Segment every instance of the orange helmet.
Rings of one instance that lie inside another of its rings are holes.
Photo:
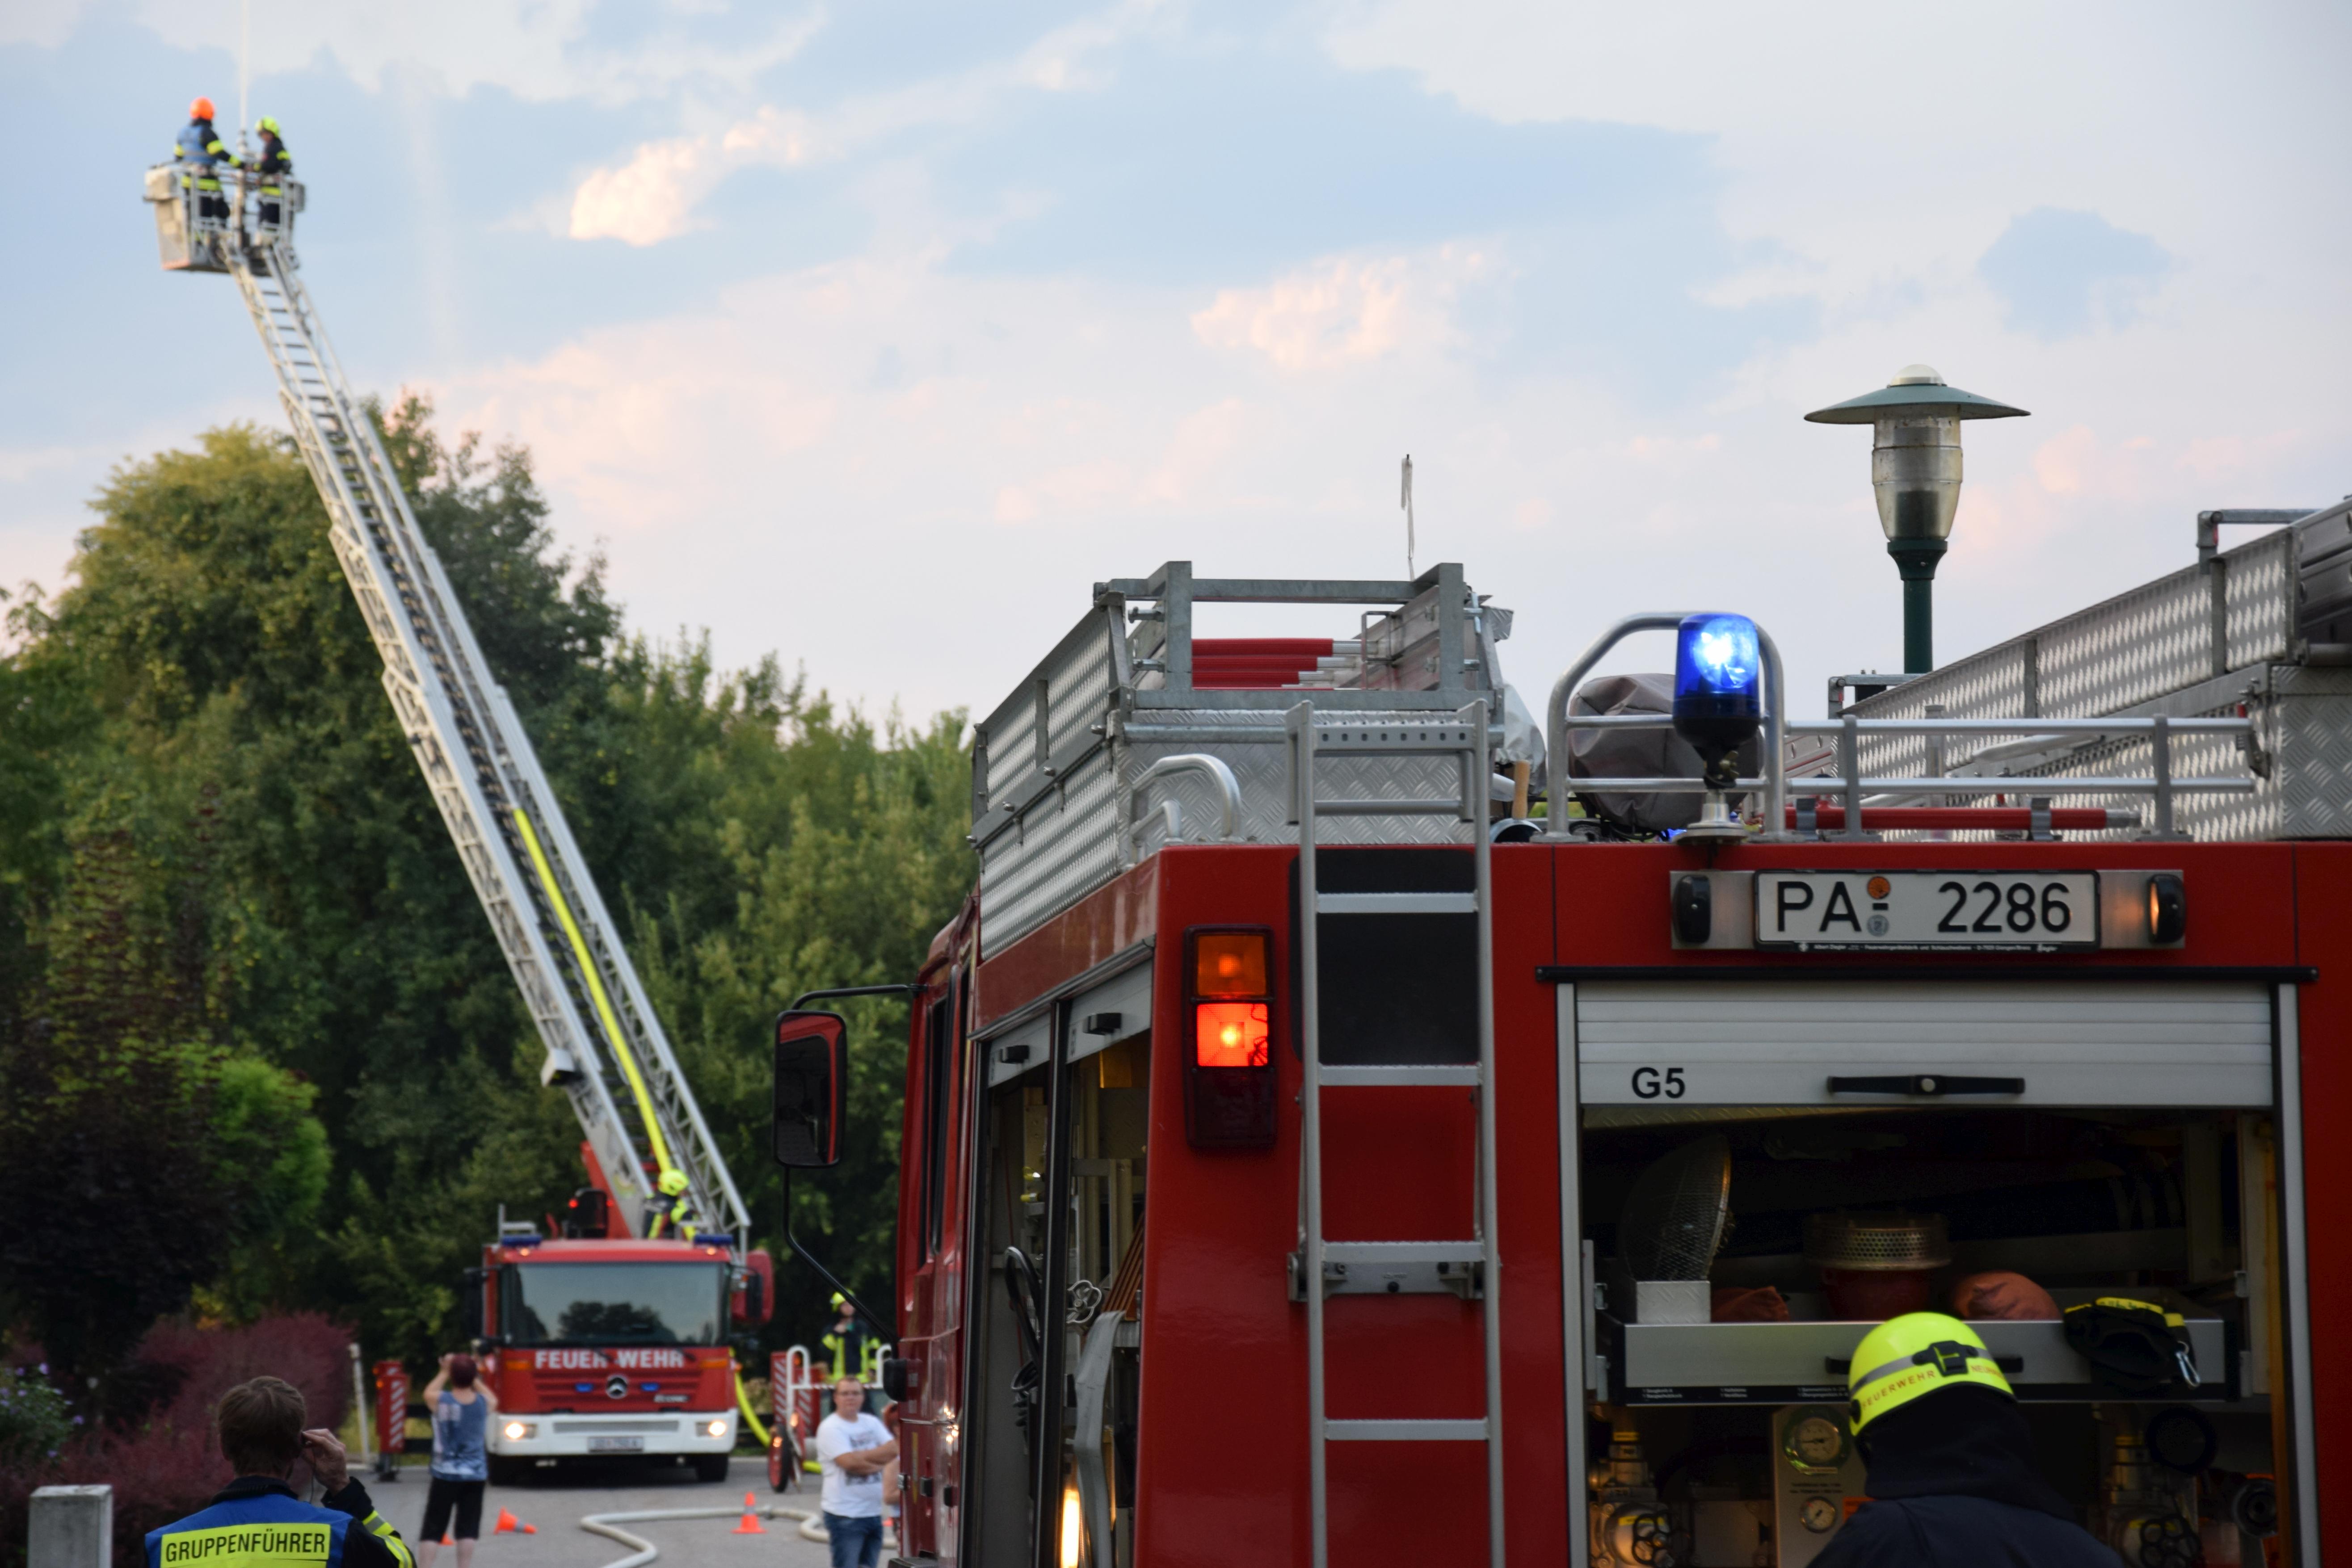
[[[191,117],[195,120],[209,121],[215,117],[215,107],[213,102],[208,97],[199,96],[193,100],[190,109]]]

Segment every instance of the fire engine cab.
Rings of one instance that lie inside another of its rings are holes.
[[[907,1069],[894,1361],[907,1502],[902,1561],[1008,1568],[1566,1563],[1801,1568],[1867,1499],[1847,1407],[1847,1365],[1875,1322],[1919,1308],[1967,1318],[2016,1391],[2048,1479],[2130,1564],[2315,1563],[2352,1543],[2352,1348],[2314,1321],[2351,1282],[2352,1142],[2328,1135],[2352,1089],[2352,535],[2341,505],[1979,655],[1793,718],[1768,629],[1729,615],[1633,616],[1529,704],[1501,679],[1510,618],[1449,564],[1397,583],[1205,579],[1183,563],[1100,584],[1078,623],[977,729],[971,805],[979,885],[919,975]],[[837,1016],[795,1011],[776,1025],[776,1155],[803,1167],[837,1158],[847,1057]],[[1234,602],[1294,605],[1297,638],[1196,637],[1197,612]],[[1628,637],[1675,633],[1675,679],[1603,672]]]

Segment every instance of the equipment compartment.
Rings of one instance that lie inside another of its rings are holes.
[[[2095,1533],[2133,1563],[2257,1563],[2275,1520],[2279,1443],[2270,1391],[2284,1374],[2275,1300],[2273,1122],[2267,1110],[2135,1107],[1642,1107],[1587,1104],[1578,1112],[1580,1196],[1587,1273],[1591,1563],[1801,1568],[1824,1548],[1867,1495],[1865,1466],[1847,1426],[1846,1363],[1866,1332],[1894,1310],[1931,1310],[1964,1317],[2000,1364],[2030,1417],[2037,1465]],[[1955,1308],[1993,1302],[2039,1314],[2110,1297],[2147,1302],[2179,1315],[2193,1373],[2131,1397],[2101,1382],[2055,1316],[1976,1317]],[[1881,1248],[1861,1287],[1873,1300],[1917,1299],[1874,1314],[1835,1311],[1824,1289],[1823,1239],[1853,1234]]]
[[[1603,1311],[1597,1316],[1600,1350],[1610,1364],[1609,1400],[1624,1405],[1845,1402],[1845,1365],[1873,1321],[1794,1321],[1786,1322],[1625,1323]],[[2110,1397],[2095,1389],[2091,1363],[2067,1345],[2063,1322],[2053,1320],[2012,1321],[1980,1320],[1971,1321],[2022,1402],[2084,1401]],[[2220,1316],[2168,1289],[2121,1286],[2052,1290],[2061,1309],[2118,1292],[2182,1313],[2201,1383],[2174,1396],[2183,1402],[2225,1402],[2234,1396],[2229,1327]],[[1820,1306],[1816,1296],[1795,1293],[1786,1298],[1793,1316]]]

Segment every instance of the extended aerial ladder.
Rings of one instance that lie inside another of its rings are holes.
[[[547,1050],[541,1080],[565,1089],[585,1134],[587,1149],[629,1235],[647,1234],[677,1200],[658,1191],[661,1176],[678,1172],[697,1226],[728,1234],[740,1269],[749,1245],[749,1215],[507,694],[493,676],[435,552],[424,536],[367,409],[352,391],[299,270],[291,228],[303,199],[299,182],[271,178],[284,191],[278,225],[264,228],[251,210],[258,177],[229,167],[218,170],[225,190],[236,192],[226,225],[202,216],[176,164],[150,170],[145,196],[155,205],[166,269],[227,272],[234,279],[270,360],[292,431],[330,517],[331,542],[383,664],[383,683]]]

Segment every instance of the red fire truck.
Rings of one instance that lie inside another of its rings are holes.
[[[485,1248],[481,1371],[499,1404],[490,1458],[493,1480],[509,1484],[551,1460],[661,1456],[691,1465],[703,1480],[725,1480],[737,1433],[737,1394],[729,1325],[747,1316],[730,1245],[631,1237],[544,1239],[534,1230],[520,1229]]]
[[[1022,1568],[1347,1563],[1806,1564],[1865,1496],[1845,1413],[1845,1364],[1877,1318],[1927,1305],[1970,1316],[2019,1394],[2051,1480],[2131,1563],[2315,1563],[2352,1541],[2352,1350],[2326,1330],[2352,1279],[2352,1146],[2324,1135],[2352,1079],[2352,537],[2342,505],[1993,649],[1793,720],[1768,635],[1746,634],[1758,737],[1741,760],[1641,680],[1586,680],[1632,633],[1738,634],[1738,617],[1633,616],[1556,683],[1539,726],[1500,676],[1509,617],[1445,564],[1410,583],[1208,580],[1182,563],[1097,586],[1090,611],[977,731],[972,806],[979,886],[922,970],[908,1057],[893,1395],[901,1400],[907,1562]],[[845,1057],[838,1017],[794,1011],[776,1026],[777,1158],[804,1167],[838,1157]],[[2059,1311],[2110,1297],[2156,1303],[2173,1320],[2174,1360],[2137,1384],[2075,1345]],[[1309,639],[1196,637],[1195,611],[1226,602],[1293,604]]]

